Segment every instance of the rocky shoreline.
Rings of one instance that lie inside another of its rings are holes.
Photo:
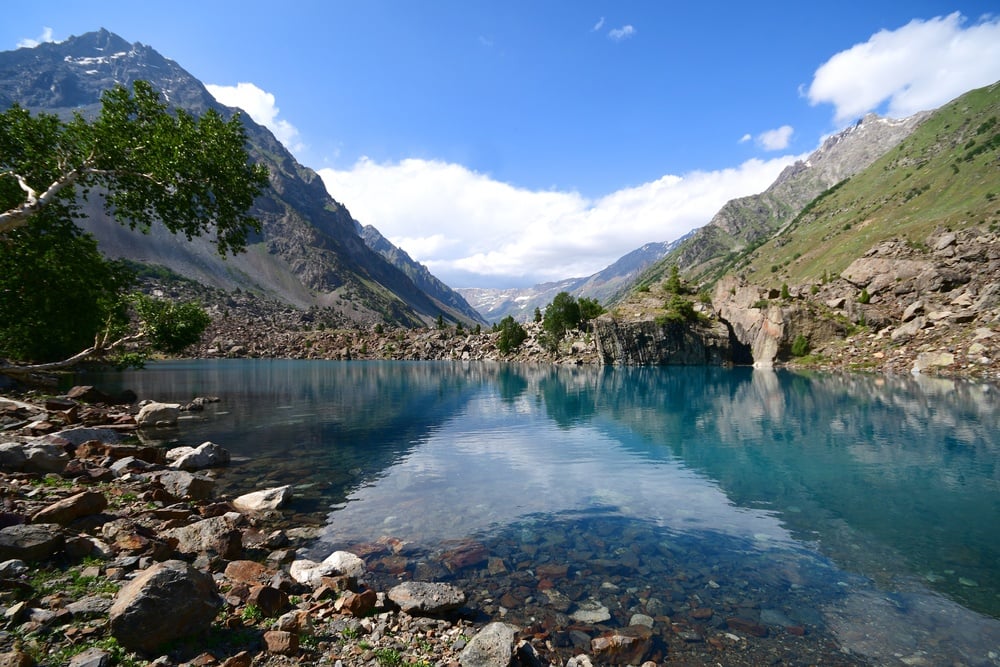
[[[775,628],[705,607],[702,599],[679,607],[670,618],[639,615],[608,625],[608,615],[588,617],[586,604],[561,628],[537,622],[511,626],[500,612],[523,597],[519,587],[496,602],[447,583],[385,573],[385,562],[403,558],[389,537],[384,544],[358,545],[315,562],[300,556],[316,537],[316,528],[289,521],[294,490],[284,486],[232,497],[218,496],[215,484],[229,472],[227,451],[212,443],[172,449],[145,445],[132,434],[176,420],[181,409],[198,410],[208,399],[198,398],[186,406],[137,403],[134,396],[109,397],[85,386],[58,397],[0,398],[0,485],[4,505],[0,520],[0,594],[5,623],[0,635],[0,665],[227,665],[327,664],[332,665],[556,665],[567,667],[608,664],[694,664],[755,665],[801,659],[844,665],[864,664],[815,630],[804,627]],[[538,570],[538,597],[546,596],[551,580],[564,576],[547,566]],[[450,554],[448,567],[460,567],[477,554],[460,549]],[[505,573],[508,567],[500,557],[488,559],[490,572]],[[518,568],[512,582],[531,572]]]

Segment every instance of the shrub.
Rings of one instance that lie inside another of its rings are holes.
[[[871,297],[866,288],[863,288],[858,298],[858,303],[863,304],[869,304]]]
[[[501,354],[506,355],[510,352],[518,348],[527,338],[527,333],[523,326],[514,320],[512,316],[507,316],[500,321],[498,327],[499,335],[497,345]]]
[[[800,334],[792,342],[791,352],[794,357],[802,357],[808,354],[810,350],[808,339],[804,335]]]

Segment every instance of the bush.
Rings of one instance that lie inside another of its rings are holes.
[[[801,357],[807,355],[810,350],[809,342],[805,336],[801,334],[799,334],[792,343],[791,352],[794,357]]]
[[[868,304],[871,298],[866,288],[863,288],[858,298],[858,303],[863,304]]]
[[[546,308],[543,320],[543,329],[558,340],[562,339],[566,331],[577,327],[581,321],[580,305],[574,297],[567,292],[560,292]]]

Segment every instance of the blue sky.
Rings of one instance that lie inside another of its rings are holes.
[[[106,28],[131,41],[150,45],[206,83],[221,102],[240,106],[272,129],[302,163],[319,171],[331,192],[363,224],[371,224],[452,286],[518,286],[593,273],[648,241],[669,241],[708,221],[727,199],[763,191],[784,167],[818,147],[822,139],[871,110],[897,117],[942,104],[965,91],[1000,80],[1000,8],[991,2],[920,2],[756,3],[598,2],[338,1],[273,3],[212,1],[33,1],[8,14],[0,28],[0,50]]]

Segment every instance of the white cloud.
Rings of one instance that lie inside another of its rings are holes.
[[[608,32],[608,37],[615,41],[622,41],[633,36],[636,32],[636,29],[631,25],[626,25],[620,28],[613,29]]]
[[[284,146],[293,153],[301,150],[304,146],[299,140],[299,132],[291,123],[278,117],[280,110],[276,105],[274,95],[263,90],[254,84],[241,82],[234,86],[226,86],[206,84],[206,88],[221,104],[242,109],[256,122],[267,127]]]
[[[748,133],[743,135],[740,139],[738,143],[743,144],[748,142],[752,140],[752,136]]]
[[[774,151],[786,149],[790,143],[791,137],[794,131],[792,127],[787,124],[776,129],[766,131],[757,136],[757,144],[767,151]]]
[[[972,89],[990,84],[1000,79],[1000,17],[986,17],[976,24],[967,26],[964,16],[956,12],[947,16],[913,21],[895,30],[883,30],[871,36],[869,40],[838,53],[817,69],[807,93],[810,104],[831,103],[835,108],[835,121],[840,123],[854,119],[887,103],[887,114],[892,117],[905,117],[918,111],[933,109]]]
[[[788,156],[766,161],[752,159],[733,169],[668,176],[592,200],[575,192],[528,190],[495,180],[457,164],[416,159],[384,164],[363,158],[348,170],[323,169],[319,172],[332,196],[346,204],[357,221],[371,225],[450,285],[510,287],[588,275],[601,270],[625,254],[650,241],[670,241],[705,223],[730,199],[763,191],[796,158]]]
[[[53,29],[50,27],[44,27],[41,35],[37,39],[25,38],[21,40],[16,44],[17,48],[33,48],[43,43],[56,41],[53,38]]]
[[[592,28],[592,32],[596,32],[601,30],[605,23],[605,17],[602,16],[598,21]]]

